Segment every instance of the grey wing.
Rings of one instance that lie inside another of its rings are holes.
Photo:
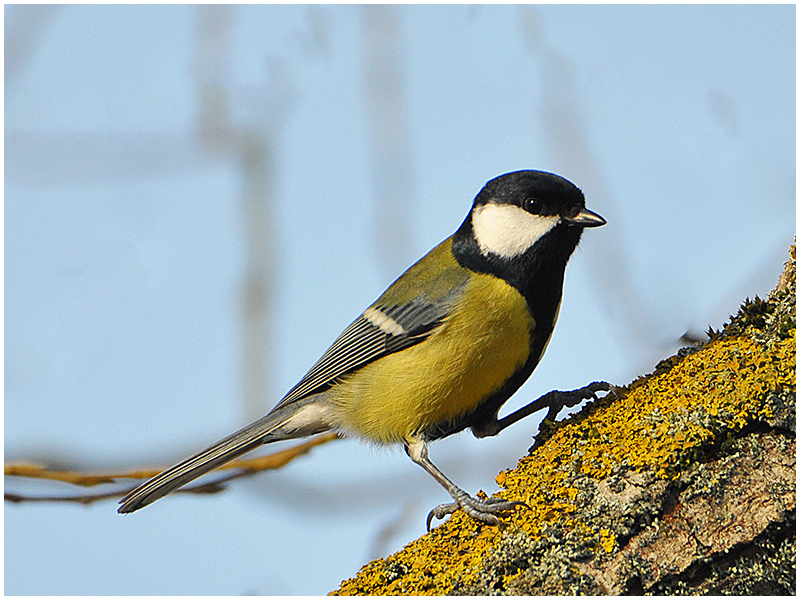
[[[451,304],[446,300],[434,303],[416,300],[407,304],[389,307],[373,305],[348,326],[303,378],[297,383],[275,407],[273,411],[309,395],[323,391],[335,383],[336,379],[384,356],[417,344],[429,336],[448,314]]]
[[[123,499],[119,512],[128,513],[147,505],[192,480],[267,441],[274,441],[281,438],[266,439],[289,420],[294,413],[294,407],[281,409],[309,395],[323,391],[332,385],[338,378],[388,354],[399,351],[422,341],[438,327],[449,312],[451,304],[448,300],[458,293],[458,288],[440,302],[415,301],[402,305],[382,306],[377,303],[369,308],[345,330],[314,366],[268,415],[223,439],[205,450],[179,463],[138,487]]]

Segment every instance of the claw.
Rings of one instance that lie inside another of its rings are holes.
[[[465,493],[462,497],[460,494],[455,502],[438,505],[428,513],[426,525],[429,532],[433,518],[440,520],[446,516],[454,513],[460,508],[467,514],[477,520],[489,525],[497,526],[503,524],[495,514],[512,510],[518,506],[529,508],[526,503],[518,501],[510,501],[495,496],[485,499],[474,498]]]
[[[426,525],[429,532],[433,517],[442,520],[447,514],[452,514],[460,508],[468,515],[484,523],[491,525],[498,525],[502,523],[495,514],[511,510],[521,505],[527,507],[523,502],[506,500],[498,497],[492,497],[484,499],[474,498],[457,486],[440,471],[428,458],[427,443],[424,439],[418,439],[406,445],[406,452],[413,461],[421,466],[441,484],[448,492],[455,502],[438,505],[428,514]]]

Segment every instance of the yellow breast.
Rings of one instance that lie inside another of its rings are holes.
[[[504,383],[527,360],[533,321],[523,297],[514,289],[498,278],[483,274],[474,274],[467,283],[459,307],[423,342],[377,360],[344,378],[329,390],[329,399],[344,430],[379,443],[404,442],[432,424],[451,422],[475,409]],[[465,320],[464,314],[479,315],[479,319]]]

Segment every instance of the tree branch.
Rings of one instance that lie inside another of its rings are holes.
[[[216,493],[224,489],[224,484],[231,480],[249,476],[259,472],[281,468],[296,458],[307,453],[314,447],[331,441],[339,437],[334,433],[326,433],[312,438],[296,446],[261,457],[235,460],[219,468],[218,470],[238,470],[216,480],[173,492],[203,494]],[[122,479],[147,479],[160,473],[164,468],[142,469],[113,473],[97,473],[51,469],[43,465],[23,462],[4,464],[4,475],[8,476],[66,482],[75,485],[87,487],[117,482]],[[4,500],[13,503],[32,502],[64,502],[88,504],[96,501],[119,497],[131,491],[128,489],[120,491],[106,492],[68,496],[38,496],[8,492],[4,493]]]

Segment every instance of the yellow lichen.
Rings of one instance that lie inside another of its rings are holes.
[[[602,528],[599,533],[601,540],[601,544],[603,548],[606,552],[610,554],[613,550],[615,546],[616,542],[616,537],[608,528]]]
[[[458,586],[467,587],[478,579],[486,557],[501,544],[503,532],[523,532],[535,538],[549,524],[558,524],[591,541],[597,552],[613,552],[617,537],[608,529],[597,530],[571,517],[579,491],[570,484],[570,473],[579,472],[600,482],[620,468],[631,471],[647,470],[661,478],[677,478],[707,444],[722,440],[754,422],[772,417],[766,398],[770,393],[795,387],[795,329],[791,329],[786,338],[761,345],[746,335],[716,339],[691,355],[670,359],[668,370],[641,380],[618,392],[615,398],[604,399],[558,427],[549,440],[520,461],[516,468],[501,473],[496,480],[504,489],[499,495],[528,504],[529,509],[518,509],[504,518],[505,529],[483,525],[460,513],[390,557],[371,562],[333,593],[344,595],[446,595]],[[520,574],[516,571],[506,576],[502,584],[509,584]]]

